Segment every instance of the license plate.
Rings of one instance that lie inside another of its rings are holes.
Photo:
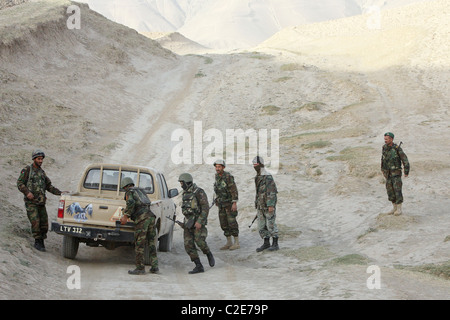
[[[75,234],[82,234],[83,232],[83,228],[79,227],[71,226],[60,225],[60,232]]]

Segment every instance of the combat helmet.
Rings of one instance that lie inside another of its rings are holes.
[[[214,165],[219,165],[217,164],[224,166],[222,167],[226,167],[225,161],[221,159],[219,159],[215,161],[213,165],[216,166]]]
[[[135,185],[134,184],[134,183],[132,179],[133,178],[127,177],[126,177],[121,180],[121,184],[120,186],[122,189],[131,184]]]
[[[45,158],[45,154],[42,150],[38,149],[37,149],[33,151],[32,154],[32,160],[33,160],[38,157],[41,157]]]
[[[188,173],[184,173],[180,175],[178,181],[181,182],[190,183],[188,182],[192,183],[193,182],[193,178],[191,174]]]
[[[262,157],[258,156],[256,156],[252,161],[253,164],[257,164],[264,165],[264,159]]]

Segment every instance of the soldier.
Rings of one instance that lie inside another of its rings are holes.
[[[215,264],[215,260],[206,242],[207,232],[207,219],[209,211],[209,206],[207,196],[203,189],[199,188],[193,182],[192,176],[188,173],[184,173],[179,176],[179,181],[183,190],[182,205],[182,212],[185,217],[184,220],[184,243],[185,249],[191,259],[195,263],[195,267],[189,274],[204,272],[204,268],[200,261],[196,246],[197,245],[203,253],[207,255],[208,261],[212,268]]]
[[[216,196],[215,203],[219,209],[219,218],[221,229],[222,229],[227,240],[227,243],[219,250],[234,250],[240,248],[239,241],[239,227],[236,218],[238,213],[237,209],[238,191],[233,176],[228,172],[224,171],[225,167],[225,163],[224,160],[217,160],[214,165],[216,171],[214,189]],[[234,236],[234,245],[232,242],[231,236]]]
[[[129,177],[124,177],[121,182],[121,186],[125,191],[126,208],[120,220],[122,225],[126,224],[130,217],[135,223],[135,240],[136,270],[129,270],[128,273],[134,275],[140,275],[145,274],[144,259],[145,246],[147,243],[150,255],[150,273],[157,273],[159,270],[155,242],[156,231],[155,226],[155,216],[150,209],[151,202],[145,192],[138,188],[134,188],[134,181]]]
[[[256,249],[257,253],[267,249],[274,251],[279,249],[278,242],[278,229],[275,221],[276,217],[277,187],[271,174],[265,171],[263,157],[257,156],[253,160],[253,166],[257,173],[255,177],[256,194],[255,201],[255,208],[257,209],[258,227],[260,236],[265,240],[262,246]],[[270,244],[270,237],[274,238],[271,246]]]
[[[23,168],[17,181],[17,187],[24,195],[24,200],[28,218],[31,224],[32,235],[35,240],[34,247],[40,251],[46,251],[44,241],[47,237],[48,227],[48,217],[45,205],[46,203],[46,191],[56,195],[61,195],[61,191],[55,187],[54,187],[42,168],[41,167],[46,154],[41,150],[38,149],[33,151],[32,156],[33,163]]]
[[[388,132],[384,134],[385,144],[382,149],[381,170],[386,180],[386,187],[389,201],[391,201],[393,205],[393,209],[386,214],[402,215],[402,209],[403,197],[402,192],[402,162],[404,169],[405,177],[408,177],[410,169],[410,165],[407,157],[400,146],[392,142],[394,139],[394,133]]]

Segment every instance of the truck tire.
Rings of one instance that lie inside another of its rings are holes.
[[[168,233],[160,237],[159,242],[159,251],[162,252],[170,252],[172,248],[173,234],[174,225],[173,224]]]
[[[75,259],[76,256],[78,251],[79,245],[79,239],[68,235],[64,235],[63,239],[62,248],[62,256],[69,259]]]

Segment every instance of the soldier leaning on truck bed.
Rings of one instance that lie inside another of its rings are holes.
[[[126,208],[122,217],[121,218],[121,224],[126,224],[128,219],[131,218],[135,223],[135,240],[136,270],[129,270],[128,273],[134,275],[140,275],[145,274],[144,257],[145,245],[147,242],[150,254],[150,273],[157,273],[159,270],[155,243],[154,241],[156,236],[155,221],[155,216],[150,209],[151,202],[147,195],[139,188],[134,188],[134,183],[132,179],[126,176],[121,182],[121,186],[125,191]]]
[[[38,149],[33,151],[32,156],[33,163],[23,168],[17,181],[17,186],[20,192],[24,193],[24,200],[28,218],[31,224],[32,235],[35,240],[34,247],[40,251],[45,251],[45,246],[44,241],[47,237],[48,227],[48,217],[45,205],[46,203],[46,190],[55,195],[59,195],[63,194],[60,190],[54,187],[42,168],[41,167],[46,154],[41,150]]]

